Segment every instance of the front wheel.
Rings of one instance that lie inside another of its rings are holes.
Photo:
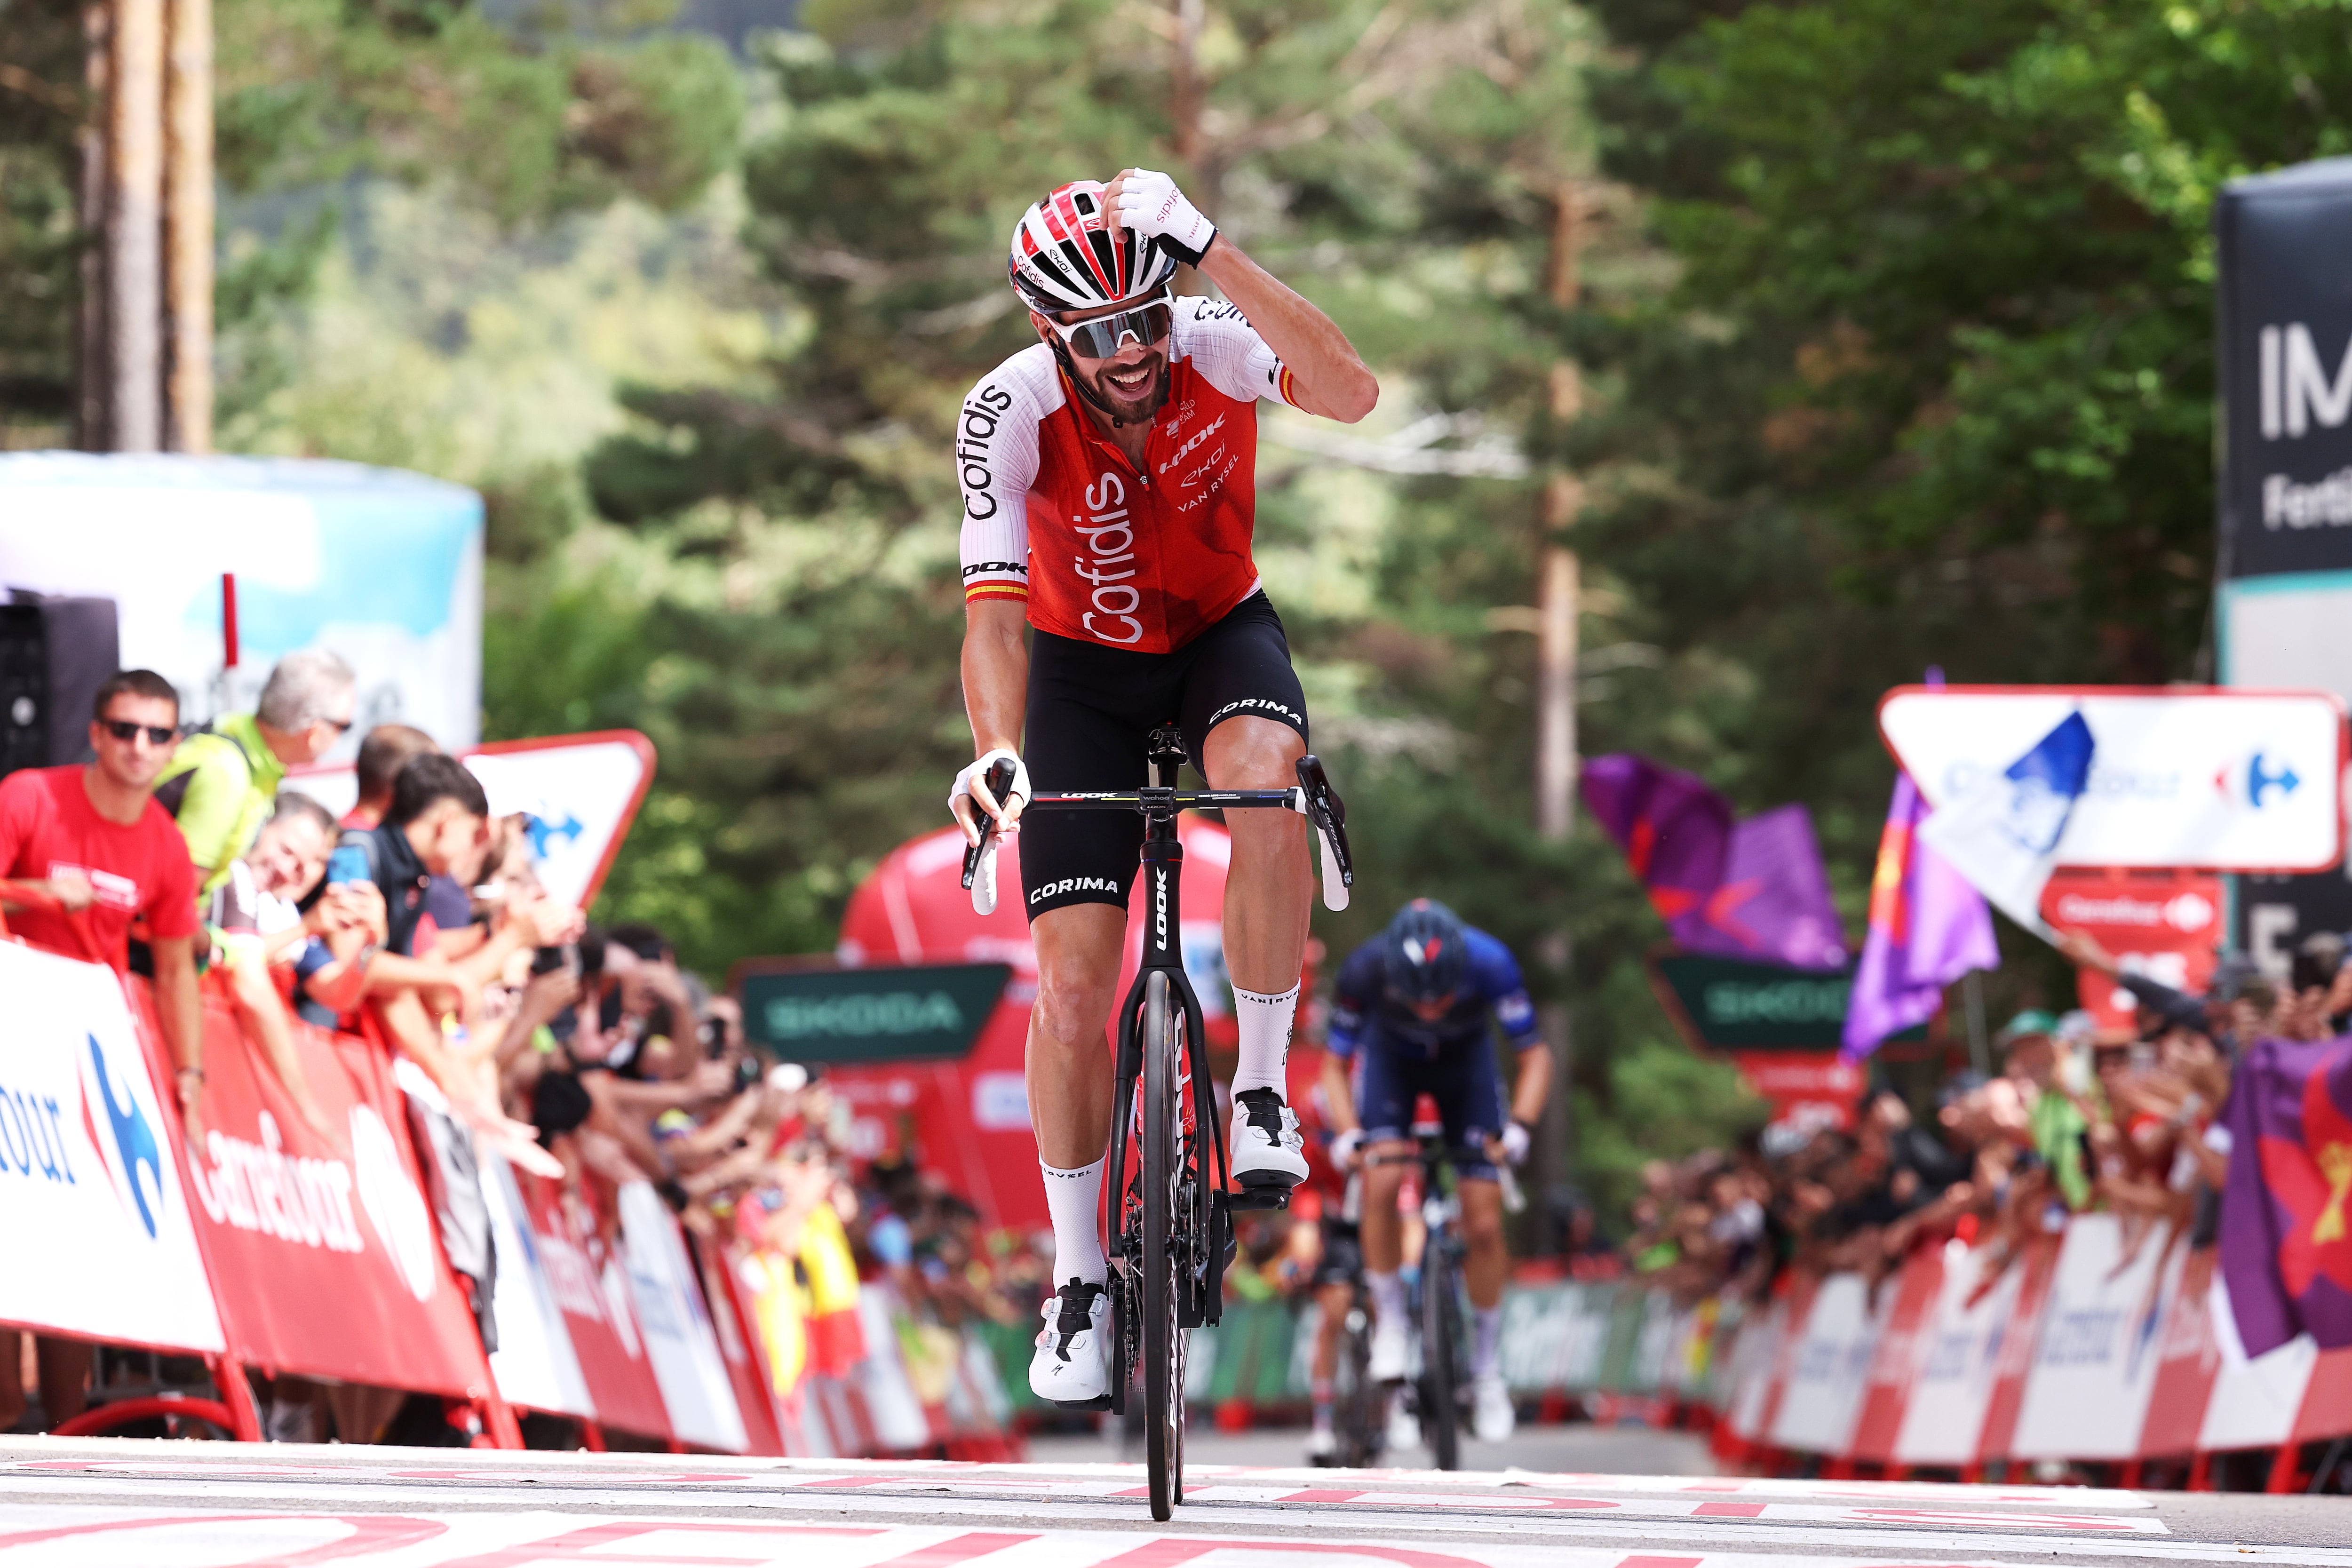
[[[1167,1521],[1181,1498],[1186,1338],[1180,1321],[1185,1239],[1181,1222],[1186,1185],[1180,1152],[1184,1148],[1182,1091],[1178,1074],[1183,1046],[1181,1009],[1173,1005],[1166,974],[1153,971],[1147,978],[1141,1031],[1144,1086],[1141,1133],[1142,1278],[1139,1293],[1143,1335],[1146,1430],[1150,1510],[1155,1521]]]
[[[1423,1370],[1422,1425],[1436,1468],[1449,1472],[1458,1468],[1460,1306],[1458,1282],[1451,1259],[1437,1244],[1426,1249],[1421,1274],[1422,1289],[1421,1318]]]

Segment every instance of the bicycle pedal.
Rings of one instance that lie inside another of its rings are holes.
[[[1265,1185],[1246,1186],[1227,1195],[1227,1207],[1234,1212],[1275,1211],[1288,1209],[1292,1190],[1289,1186]]]
[[[1088,1400],[1057,1400],[1048,1402],[1058,1407],[1066,1410],[1096,1412],[1111,1410],[1112,1406],[1112,1397],[1108,1393]]]

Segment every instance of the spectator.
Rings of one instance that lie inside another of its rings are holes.
[[[99,688],[88,736],[96,759],[89,764],[19,770],[0,780],[0,906],[11,911],[14,932],[37,948],[125,970],[132,922],[142,921],[152,956],[157,1021],[176,1068],[173,1086],[189,1147],[203,1145],[199,1100],[204,1079],[202,1015],[193,946],[197,929],[194,876],[184,841],[152,793],[178,731],[178,694],[161,676],[144,669],[118,672]],[[38,1346],[46,1413],[52,1425],[79,1415],[91,1357],[88,1343],[40,1336]]]
[[[353,673],[338,656],[314,648],[288,655],[273,668],[254,713],[220,716],[180,742],[159,779],[155,797],[178,824],[206,894],[226,879],[230,864],[247,848],[269,815],[288,767],[311,763],[326,753],[352,726],[356,697]]]
[[[394,784],[401,771],[414,756],[440,751],[431,736],[414,726],[394,723],[373,726],[362,740],[355,764],[357,800],[340,823],[344,828],[372,828],[380,825],[392,802]]]
[[[269,973],[275,963],[298,964],[309,939],[371,917],[371,908],[352,909],[349,889],[318,901],[307,916],[298,905],[321,880],[335,832],[334,819],[325,808],[306,795],[289,792],[279,795],[271,817],[208,900],[206,924],[215,971],[222,975],[247,1035],[256,1039],[306,1122],[331,1142],[341,1143],[337,1131],[317,1102],[296,1053],[290,1016]]]

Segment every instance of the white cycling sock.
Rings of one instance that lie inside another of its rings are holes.
[[[1487,1309],[1472,1308],[1473,1338],[1468,1370],[1473,1379],[1489,1375],[1495,1371],[1498,1357],[1502,1309],[1498,1306]]]
[[[1098,1286],[1107,1282],[1107,1263],[1097,1222],[1105,1159],[1070,1171],[1055,1168],[1040,1161],[1055,1240],[1055,1265],[1051,1283],[1056,1290],[1074,1278]]]
[[[1381,1323],[1394,1323],[1402,1327],[1409,1321],[1402,1280],[1399,1273],[1392,1271],[1384,1273],[1366,1270],[1365,1279],[1374,1304],[1377,1321]]]
[[[1281,994],[1266,994],[1234,987],[1239,1029],[1238,1061],[1231,1087],[1234,1095],[1257,1088],[1271,1088],[1286,1096],[1286,1058],[1300,987],[1296,984]]]

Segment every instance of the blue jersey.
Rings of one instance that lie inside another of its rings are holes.
[[[1513,955],[1500,941],[1481,931],[1465,927],[1467,963],[1464,983],[1447,1014],[1430,1023],[1386,994],[1385,939],[1376,939],[1353,951],[1339,968],[1328,1036],[1328,1049],[1344,1058],[1355,1055],[1360,1047],[1371,1046],[1431,1061],[1472,1047],[1486,1048],[1489,1013],[1516,1048],[1524,1050],[1540,1042],[1536,1013]]]

